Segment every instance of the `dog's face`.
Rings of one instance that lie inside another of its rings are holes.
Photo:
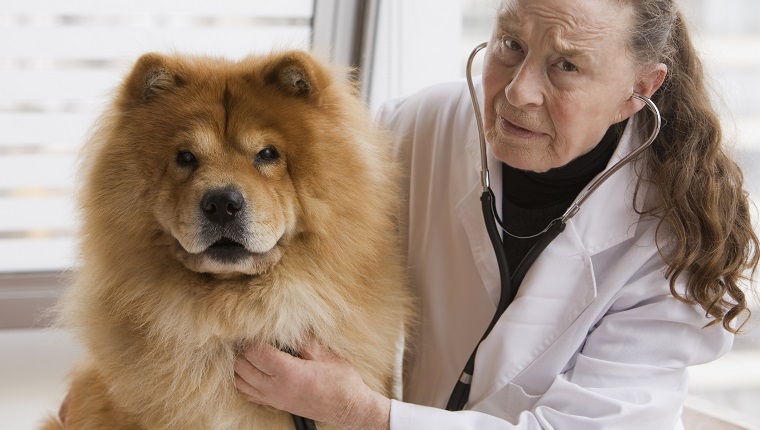
[[[194,124],[192,128],[178,135],[166,153],[166,173],[160,182],[158,193],[162,198],[154,207],[156,218],[175,241],[175,254],[189,269],[200,272],[257,274],[276,263],[281,256],[283,243],[295,233],[297,203],[286,163],[285,138],[274,130],[250,123],[245,127],[233,126],[223,135],[219,130],[204,124]]]
[[[140,59],[125,84],[119,126],[129,137],[143,161],[144,179],[147,183],[151,212],[163,235],[172,241],[172,253],[190,270],[220,275],[237,274],[260,274],[278,262],[286,246],[300,233],[302,210],[296,182],[308,180],[302,172],[308,169],[308,164],[322,158],[323,149],[312,131],[321,118],[314,108],[319,95],[320,80],[326,79],[308,57],[292,53],[278,58],[254,59],[241,63],[231,63],[220,60],[168,58],[150,54]]]

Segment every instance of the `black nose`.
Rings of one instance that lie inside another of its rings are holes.
[[[235,219],[236,215],[242,210],[245,202],[244,198],[240,191],[233,187],[228,187],[224,188],[210,190],[205,193],[201,201],[201,209],[206,217],[211,221],[217,224],[222,225]]]

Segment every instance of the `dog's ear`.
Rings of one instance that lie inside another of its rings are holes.
[[[184,80],[176,71],[172,71],[172,66],[170,60],[158,54],[150,53],[140,57],[136,63],[127,79],[127,87],[130,99],[146,103],[150,102],[178,88],[184,84]]]
[[[309,54],[299,51],[292,51],[284,54],[265,66],[263,75],[265,84],[274,86],[287,95],[299,98],[316,100],[322,87],[328,78],[325,72]]]

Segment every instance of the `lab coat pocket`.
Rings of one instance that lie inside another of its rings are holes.
[[[541,396],[528,394],[522,387],[513,383],[507,383],[503,388],[487,398],[482,402],[474,406],[473,409],[479,411],[502,418],[513,423],[517,422],[518,417],[523,411],[532,409]]]

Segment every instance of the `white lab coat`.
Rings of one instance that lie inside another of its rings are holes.
[[[543,252],[526,275],[516,297],[478,351],[467,411],[451,413],[443,410],[465,362],[490,321],[499,298],[498,266],[484,225],[480,202],[480,157],[477,133],[465,81],[434,86],[406,99],[389,100],[380,110],[379,119],[396,135],[397,153],[406,175],[403,185],[409,209],[402,214],[412,282],[418,296],[422,322],[408,350],[403,401],[392,402],[391,430],[420,429],[679,429],[681,408],[687,392],[687,366],[711,361],[730,350],[733,337],[718,325],[704,328],[708,321],[702,309],[673,299],[664,272],[666,267],[654,243],[657,221],[637,214],[632,205],[636,175],[632,164],[621,169],[590,197],[560,235]],[[609,163],[614,163],[641,142],[632,119]],[[500,163],[489,153],[490,178],[500,211],[502,191]]]

